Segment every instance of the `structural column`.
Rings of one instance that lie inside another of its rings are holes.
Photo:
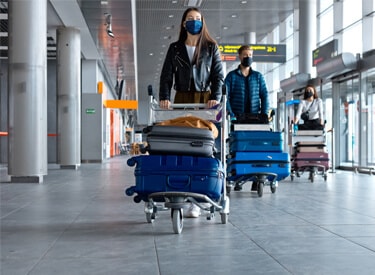
[[[8,147],[8,173],[11,177],[11,182],[43,182],[43,176],[47,174],[47,76],[47,43],[46,39],[47,27],[47,0],[30,1],[18,0],[8,1],[9,7],[9,26],[8,101],[8,130],[9,134]]]
[[[256,32],[248,32],[244,34],[244,43],[248,45],[255,45],[257,43],[256,40]],[[252,67],[253,71],[254,70],[256,69],[256,65],[254,62],[251,67]]]
[[[248,32],[244,34],[244,43],[247,44],[256,44],[256,33],[254,32]]]
[[[316,20],[316,0],[300,0],[299,3],[299,72],[311,74],[312,70],[312,52],[316,47],[316,27],[317,29]]]
[[[81,160],[81,45],[80,32],[78,29],[68,27],[57,29],[57,131],[58,136],[57,140],[58,156],[58,162],[61,168],[76,169],[80,166]]]

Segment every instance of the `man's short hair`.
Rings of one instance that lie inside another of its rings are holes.
[[[246,45],[241,46],[238,50],[238,54],[240,55],[243,51],[248,50],[249,50],[253,52],[253,50],[250,46]]]

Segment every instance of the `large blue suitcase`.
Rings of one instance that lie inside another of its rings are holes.
[[[229,135],[229,142],[230,152],[234,152],[243,151],[247,152],[252,151],[259,151],[259,152],[263,151],[282,152],[283,150],[283,138],[281,132],[263,131],[232,131]]]
[[[222,163],[217,158],[210,157],[184,156],[180,155],[140,155],[128,159],[127,163],[130,167],[136,165],[134,173],[136,180],[136,185],[134,190],[142,200],[147,201],[149,194],[157,192],[166,192],[170,191],[189,192],[203,194],[216,201],[220,198],[223,192],[224,184],[224,172]]]
[[[251,179],[251,175],[262,174],[276,174],[276,179],[271,175],[267,178],[272,181],[275,180],[279,181],[289,176],[290,172],[290,161],[289,154],[285,152],[236,152],[231,154],[231,156],[227,162],[227,170],[228,180],[235,180],[241,177],[245,176],[249,176]]]

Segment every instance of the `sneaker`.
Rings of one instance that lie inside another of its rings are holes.
[[[195,218],[199,217],[201,213],[201,209],[197,206],[195,204],[191,203],[186,210],[185,212],[184,210],[184,217],[189,218]]]
[[[238,185],[235,185],[234,190],[237,191],[241,191],[242,190],[242,186]]]

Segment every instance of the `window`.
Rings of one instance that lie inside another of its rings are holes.
[[[331,6],[331,7],[322,13],[318,18],[319,30],[319,34],[318,41],[320,42],[332,36],[333,34],[333,6]]]
[[[354,23],[362,18],[362,0],[344,0],[343,5],[343,28],[345,28]]]
[[[354,54],[361,53],[362,51],[362,26],[361,21],[356,24],[344,30],[343,35],[342,52],[349,52]]]
[[[320,6],[319,13],[323,12],[325,10],[329,7],[333,5],[333,0],[320,0]]]

